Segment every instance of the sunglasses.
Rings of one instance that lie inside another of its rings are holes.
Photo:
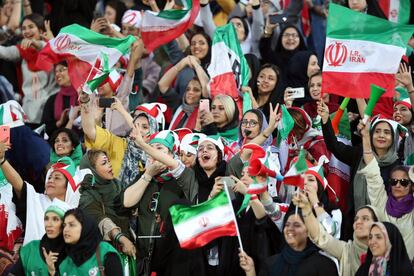
[[[151,212],[155,212],[157,210],[158,204],[159,194],[161,193],[157,192],[154,192],[152,195],[151,200],[149,204],[149,209]]]
[[[396,186],[399,182],[401,186],[406,187],[411,184],[411,180],[407,179],[397,179],[391,178],[389,180],[389,184],[392,186]]]

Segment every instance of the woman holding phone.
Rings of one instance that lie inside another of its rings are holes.
[[[191,55],[184,58],[172,68],[162,77],[158,83],[159,91],[167,98],[176,98],[177,94],[174,88],[170,88],[172,83],[184,68],[189,67],[195,70],[196,76],[191,79],[187,85],[182,100],[181,105],[179,105],[173,116],[169,129],[172,130],[180,128],[185,128],[194,129],[198,114],[200,99],[203,97],[208,97],[207,87],[208,77],[204,70],[199,63],[196,57]]]

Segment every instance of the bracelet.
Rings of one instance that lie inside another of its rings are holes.
[[[252,201],[253,200],[257,200],[258,198],[258,196],[256,195],[252,195],[250,199]]]
[[[118,244],[121,237],[124,236],[126,236],[121,232],[120,232],[116,234],[114,239],[115,243],[117,243]]]
[[[5,163],[6,159],[7,158],[2,158],[4,159],[0,162],[0,166],[1,166]]]
[[[266,139],[270,137],[269,136],[264,134],[264,132],[262,132],[262,134]]]
[[[414,93],[414,90],[412,90],[408,92],[410,94]]]
[[[362,153],[367,154],[372,154],[373,153],[371,149],[370,151],[365,151]]]
[[[308,217],[312,214],[312,210],[311,210],[306,214],[302,214],[303,219],[304,218]]]

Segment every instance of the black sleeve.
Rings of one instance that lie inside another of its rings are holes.
[[[15,275],[25,275],[25,273],[22,262],[20,257],[18,260],[11,268],[8,272],[7,274],[8,276]],[[5,274],[4,274],[2,275],[7,275]]]
[[[26,223],[27,200],[27,186],[26,182],[23,182],[23,184],[19,199],[13,188],[13,196],[12,200],[13,202],[16,206],[16,216],[19,218],[23,225],[23,229],[25,229]]]
[[[275,63],[272,57],[274,54],[274,53],[271,48],[272,40],[273,35],[269,37],[262,37],[259,43],[259,51],[261,55],[262,59],[262,63],[270,63],[275,64]]]
[[[361,155],[361,151],[359,147],[350,146],[338,141],[331,124],[331,120],[329,118],[326,124],[322,124],[322,130],[325,143],[328,150],[339,160],[350,166],[354,165],[357,160],[358,162]]]
[[[42,121],[45,125],[46,127],[45,129],[48,136],[50,137],[57,128],[56,125],[56,121],[54,117],[54,102],[56,98],[56,95],[51,95],[48,99],[45,104],[43,111],[42,117]]]
[[[119,257],[114,253],[107,253],[105,256],[104,266],[105,268],[105,275],[110,276],[114,276],[123,275],[123,268]]]

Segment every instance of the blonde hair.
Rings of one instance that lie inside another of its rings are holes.
[[[220,95],[215,96],[213,100],[213,101],[218,100],[223,104],[225,112],[228,122],[230,122],[232,121],[235,114],[236,105],[232,97],[222,94],[218,94]]]

